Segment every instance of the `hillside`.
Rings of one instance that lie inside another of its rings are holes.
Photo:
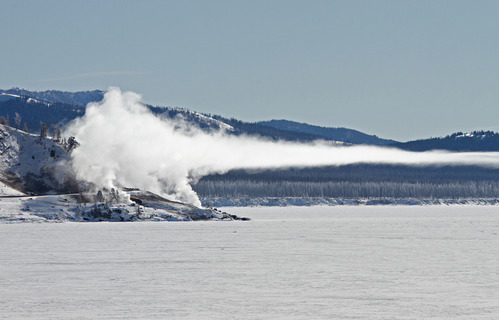
[[[163,118],[182,122],[192,126],[197,127],[205,131],[224,130],[229,134],[236,135],[245,135],[256,136],[274,140],[278,140],[307,142],[325,138],[317,135],[284,130],[262,125],[240,121],[236,119],[229,119],[219,116],[212,116],[203,114],[183,108],[161,107],[148,105],[147,107],[154,113]],[[84,108],[78,105],[67,104],[58,102],[48,102],[36,100],[25,96],[16,96],[4,94],[0,96],[0,115],[5,118],[10,125],[15,125],[16,112],[20,117],[20,121],[19,128],[24,128],[25,123],[29,131],[35,133],[40,131],[40,122],[46,123],[51,130],[54,127],[63,127],[70,121],[84,114]]]
[[[64,143],[56,143],[53,139],[41,138],[36,135],[27,133],[7,126],[0,125],[0,181],[24,193],[33,193],[40,194],[64,192],[75,192],[79,190],[75,179],[68,167],[62,165],[69,160],[69,156],[67,152],[64,148]]]
[[[396,141],[387,139],[383,139],[373,135],[369,135],[356,130],[344,128],[323,127],[286,120],[272,120],[268,121],[257,122],[256,124],[272,127],[277,129],[300,133],[303,133],[316,136],[328,140],[333,140],[346,142],[355,144],[386,145],[396,143]]]
[[[0,125],[0,222],[87,221],[180,221],[203,220],[227,220],[244,219],[213,209],[198,208],[191,205],[172,201],[144,190],[126,188],[122,190],[108,189],[99,190],[90,184],[77,180],[69,164],[71,145],[64,139],[56,141],[50,138],[42,138],[35,134],[30,134],[8,126]]]
[[[53,104],[53,103],[57,103],[81,107],[85,107],[90,102],[99,101],[103,99],[104,92],[100,90],[72,92],[54,90],[40,91],[30,91],[25,89],[15,88],[4,90],[0,89],[0,96],[7,96],[28,98],[42,102]]]
[[[49,126],[49,130],[53,130],[56,127],[62,127],[70,121],[84,114],[84,108],[76,105],[70,105],[56,102],[54,103],[43,102],[25,97],[13,97],[4,101],[0,101],[0,116],[6,119],[7,124],[22,129],[27,129],[29,132],[36,133],[40,132],[41,121],[42,122]],[[16,116],[19,115],[19,124],[16,123]]]
[[[499,151],[499,134],[491,131],[474,131],[469,133],[464,133],[460,132],[449,135],[445,137],[425,139],[418,140],[401,143],[396,143],[391,146],[393,146],[401,149],[413,151],[443,150],[456,151],[470,151],[474,152],[481,151]]]
[[[334,139],[330,139],[316,134],[296,131],[283,129],[265,125],[258,123],[253,123],[241,121],[233,118],[231,119],[216,115],[212,117],[227,124],[234,128],[228,133],[236,135],[246,135],[262,137],[276,141],[281,140],[285,141],[304,142],[309,142],[317,140],[332,140],[337,141]]]
[[[16,112],[21,118],[20,129],[26,124],[30,132],[38,132],[40,128],[40,122],[46,123],[50,127],[62,127],[70,121],[84,114],[84,107],[87,103],[101,100],[104,92],[99,90],[75,92],[66,92],[53,90],[40,92],[15,88],[7,90],[0,90],[0,115],[7,119],[10,125],[15,125]],[[329,140],[337,140],[321,135],[310,133],[283,129],[257,123],[251,123],[216,115],[207,115],[183,108],[146,105],[152,112],[166,119],[172,119],[179,120],[207,131],[224,129],[228,134],[256,136],[274,140],[306,142],[322,139]]]
[[[412,151],[444,150],[455,151],[499,151],[499,134],[489,131],[477,131],[469,133],[458,132],[447,136],[404,142],[399,142],[389,139],[384,139],[355,130],[346,128],[323,127],[285,120],[274,120],[252,123],[216,115],[203,114],[183,108],[156,106],[146,105],[152,112],[166,119],[180,121],[190,126],[194,126],[206,131],[223,130],[232,135],[246,135],[262,137],[266,139],[287,141],[306,142],[317,140],[325,140],[351,144],[361,144],[385,146],[389,146]],[[6,90],[0,90],[0,117],[4,117],[10,125],[24,128],[24,123],[30,132],[38,133],[40,129],[40,122],[46,123],[51,131],[57,127],[61,128],[72,120],[83,115],[85,111],[84,107],[87,103],[101,100],[104,92],[99,90],[75,92],[68,92],[53,90],[39,92],[16,88]],[[16,112],[20,117],[19,126],[16,122]]]

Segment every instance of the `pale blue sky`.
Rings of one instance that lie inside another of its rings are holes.
[[[152,104],[185,107],[198,111],[253,121],[282,118],[319,125],[349,127],[386,138],[402,140],[445,135],[452,132],[485,129],[499,130],[499,1],[423,1],[354,1],[254,1],[109,1],[43,1],[1,0],[0,88],[20,87],[33,90],[57,89],[70,91],[100,89],[113,85],[142,94],[145,102]]]

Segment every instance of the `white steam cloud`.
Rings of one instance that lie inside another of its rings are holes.
[[[83,117],[72,122],[64,134],[74,136],[81,145],[72,152],[72,164],[78,178],[94,183],[100,187],[113,187],[124,186],[144,189],[199,206],[201,202],[189,184],[206,174],[221,173],[238,168],[269,168],[303,166],[342,165],[356,163],[374,163],[420,165],[470,164],[499,167],[499,152],[479,152],[461,153],[437,151],[427,152],[408,152],[395,149],[370,146],[335,146],[326,142],[316,142],[311,144],[267,141],[255,138],[229,135],[222,131],[210,134],[187,126],[184,122],[165,119],[161,119],[150,112],[140,101],[140,96],[132,92],[121,92],[119,88],[111,87],[107,92],[101,102],[89,104]]]

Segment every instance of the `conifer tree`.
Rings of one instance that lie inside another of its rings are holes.
[[[40,133],[40,138],[45,139],[43,138],[47,138],[48,127],[47,126],[44,122],[41,122]]]

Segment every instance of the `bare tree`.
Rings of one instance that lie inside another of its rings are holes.
[[[16,127],[18,130],[20,127],[21,121],[22,119],[19,113],[17,112],[15,112],[15,120],[14,118]]]
[[[57,143],[58,142],[61,140],[61,132],[59,128],[57,128],[55,130],[54,139]]]

